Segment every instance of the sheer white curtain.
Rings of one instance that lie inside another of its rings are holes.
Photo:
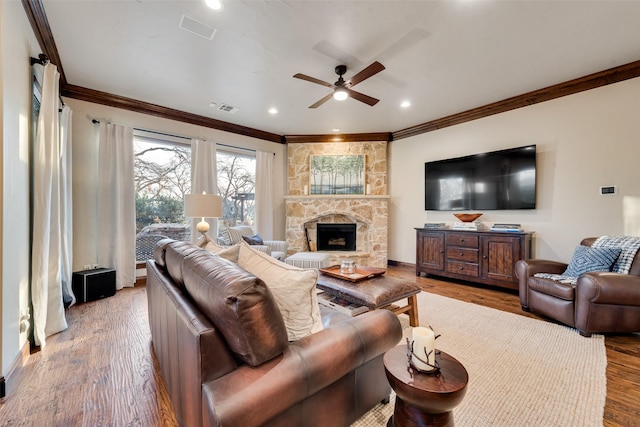
[[[133,128],[114,124],[101,122],[99,127],[98,172],[98,204],[97,208],[98,216],[97,244],[98,250],[98,264],[102,267],[114,268],[116,272],[116,290],[125,287],[133,287],[135,283],[135,245],[136,225],[134,173]]]
[[[212,194],[217,195],[217,172],[216,149],[216,144],[212,142],[198,139],[191,139],[191,194],[199,194],[204,191],[208,194]],[[210,224],[210,229],[206,234],[211,240],[215,241],[217,237],[218,226],[218,222],[217,218],[204,218]],[[195,243],[201,235],[196,229],[197,223],[201,221],[201,218],[193,218],[191,221],[191,241]]]
[[[60,173],[61,177],[60,198],[63,215],[61,219],[61,268],[62,286],[64,301],[72,306],[76,301],[72,291],[73,246],[73,226],[72,203],[72,112],[70,108],[65,105],[62,110],[60,116],[60,141],[61,147],[60,160]]]
[[[273,199],[272,190],[273,168],[273,153],[258,151],[256,153],[256,172],[255,195],[256,227],[256,231],[264,239],[269,240],[273,239]]]
[[[63,298],[66,293],[68,303],[74,302],[70,287],[71,267],[71,208],[71,137],[70,128],[71,110],[66,105],[62,112],[62,124],[59,115],[59,74],[55,65],[48,63],[44,68],[42,87],[42,97],[34,147],[33,190],[33,224],[31,293],[34,321],[34,343],[44,348],[46,344],[46,337],[67,328]]]

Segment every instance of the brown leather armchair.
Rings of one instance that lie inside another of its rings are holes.
[[[562,283],[554,280],[533,276],[537,273],[561,274],[567,269],[567,264],[555,261],[530,259],[517,261],[515,268],[515,273],[519,280],[519,294],[522,308],[524,311],[537,313],[577,329],[581,335],[588,337],[593,333],[628,333],[640,331],[640,250],[633,260],[629,275],[611,272],[593,272],[585,273],[578,277],[576,285]],[[597,238],[587,238],[582,240],[581,245],[591,246]]]

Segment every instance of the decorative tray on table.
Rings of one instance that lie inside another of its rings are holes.
[[[383,275],[387,269],[362,266],[356,266],[354,273],[345,274],[341,273],[341,265],[335,265],[325,268],[318,269],[321,273],[337,278],[353,282],[357,282],[379,276]]]

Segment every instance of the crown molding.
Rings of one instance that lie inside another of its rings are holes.
[[[284,143],[284,138],[280,135],[259,130],[235,124],[158,105],[99,91],[74,85],[68,84],[61,89],[61,96],[99,104],[178,121],[251,137],[268,141],[280,143]]]
[[[393,132],[336,135],[332,134],[316,135],[280,135],[185,112],[133,99],[98,91],[69,84],[64,74],[61,60],[47,19],[42,0],[21,0],[41,49],[53,64],[57,65],[60,76],[61,95],[68,97],[174,120],[279,143],[348,142],[395,141],[516,109],[528,106],[630,79],[640,77],[640,60],[517,96]]]
[[[55,64],[60,75],[60,86],[63,87],[68,83],[64,72],[59,54],[41,0],[22,0],[22,4],[40,47],[51,63]]]
[[[640,77],[640,60],[558,84],[476,108],[448,116],[398,131],[392,133],[392,140],[394,141],[452,126],[474,120],[547,101],[630,79]]]
[[[285,135],[284,139],[287,144],[302,143],[328,143],[351,142],[378,142],[382,141],[386,142],[390,141],[391,133],[387,132],[382,132],[380,133],[369,133],[347,134],[328,134],[306,135]]]

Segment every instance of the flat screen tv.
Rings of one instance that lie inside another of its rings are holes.
[[[425,210],[453,211],[460,210],[502,210],[535,209],[536,205],[536,145],[521,147],[425,163]]]

